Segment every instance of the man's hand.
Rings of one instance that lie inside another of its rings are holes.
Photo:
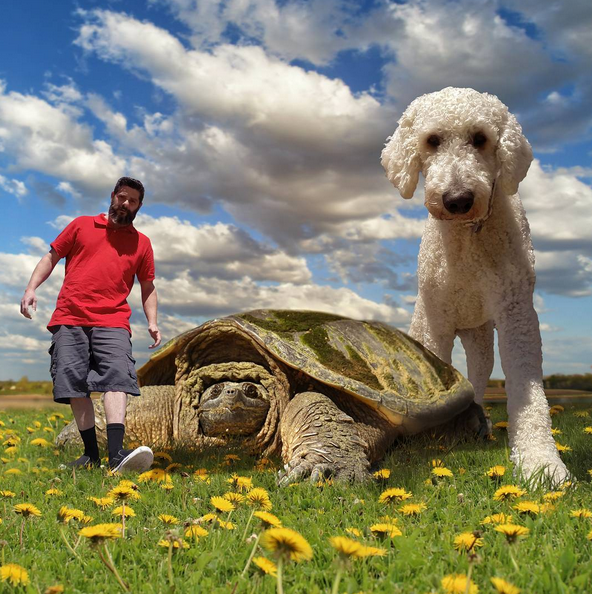
[[[155,348],[159,346],[161,342],[161,333],[156,324],[152,324],[148,326],[148,330],[154,342],[149,348],[151,349]]]
[[[30,312],[30,307],[34,311],[36,311],[37,303],[37,298],[34,290],[30,289],[26,289],[22,299],[21,300],[20,311],[23,316],[29,319],[32,319],[32,316]]]

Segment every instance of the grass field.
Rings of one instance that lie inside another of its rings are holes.
[[[573,512],[592,509],[592,428],[592,418],[586,404],[577,404],[552,416],[558,443],[570,447],[562,455],[578,482],[566,490],[529,489],[513,479],[504,428],[494,429],[495,441],[454,443],[423,436],[400,442],[378,468],[390,470],[390,477],[359,485],[301,483],[280,489],[275,484],[278,460],[252,460],[239,451],[212,451],[195,454],[169,451],[157,455],[160,471],[147,476],[128,475],[138,489],[120,489],[126,511],[131,507],[135,515],[125,520],[125,535],[92,546],[92,540],[78,533],[85,526],[121,522],[121,500],[101,507],[87,497],[104,498],[124,477],[111,476],[103,469],[74,472],[57,468],[80,452],[55,450],[51,441],[64,422],[49,410],[0,411],[1,460],[0,507],[3,591],[54,592],[172,592],[274,592],[279,585],[272,569],[260,557],[280,564],[284,592],[478,592],[585,593],[592,582],[591,552],[592,512]],[[218,511],[215,506],[226,507],[213,497],[234,493],[248,497],[249,484],[267,491],[274,516],[306,542],[286,532],[260,537],[263,522],[252,513],[265,503],[263,495],[235,502],[233,511]],[[501,513],[512,516],[511,523],[529,529],[512,544],[484,518]],[[508,484],[526,488],[526,493],[514,499],[494,500],[495,491]],[[313,557],[295,562],[263,547],[274,543],[306,558],[309,543]],[[13,507],[20,504],[35,505],[41,516],[25,506],[33,515],[23,517]],[[505,408],[495,404],[491,411],[493,423],[505,420]],[[487,471],[496,464],[507,468],[499,479],[488,478]],[[345,541],[329,541],[332,536],[344,536],[375,550]],[[243,571],[254,548],[255,558],[270,574],[264,572],[254,561]],[[63,505],[81,512],[62,512],[62,522],[57,516]],[[110,557],[122,584],[108,568]],[[398,488],[412,496],[402,502],[403,493],[388,490]],[[193,526],[198,538],[184,535]],[[470,575],[470,582],[451,576]],[[382,493],[392,502],[379,502]],[[514,507],[522,503],[523,513]]]

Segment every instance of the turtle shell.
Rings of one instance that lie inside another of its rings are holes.
[[[415,340],[393,327],[382,322],[353,320],[345,317],[321,312],[286,310],[255,310],[209,321],[173,339],[158,351],[137,371],[140,385],[159,383],[174,382],[174,358],[191,342],[202,333],[238,333],[255,342],[270,355],[292,370],[303,372],[316,380],[360,400],[379,411],[394,424],[403,425],[411,432],[446,422],[468,407],[474,401],[474,392],[470,383],[455,369],[441,360]]]

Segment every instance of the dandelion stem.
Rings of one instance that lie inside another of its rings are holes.
[[[281,554],[278,559],[277,568],[277,593],[279,594],[283,594],[283,557]]]
[[[465,593],[463,594],[469,594],[471,582],[471,577],[474,564],[473,563],[471,559],[469,559],[469,567],[467,573],[466,583],[465,588]]]
[[[512,562],[517,572],[521,571],[520,570],[518,565],[513,555],[511,546],[510,544],[509,551],[509,555]]]
[[[125,539],[125,516],[126,518],[125,509],[125,500],[123,500],[122,503],[122,538]]]
[[[112,572],[122,588],[129,593],[130,589],[123,581],[116,568],[114,564],[111,556],[108,550],[106,543],[103,543],[103,549],[107,558],[107,559],[102,555],[101,549],[97,549],[100,557],[103,562],[108,569]]]
[[[66,545],[66,546],[71,553],[84,565],[85,564],[84,562],[76,552],[72,546],[70,544],[65,534],[64,533],[63,528],[60,528],[59,532]]]
[[[174,589],[174,581],[172,563],[173,543],[170,539],[169,541],[168,554],[167,558],[168,578],[170,587]]]
[[[241,542],[245,540],[246,535],[250,524],[252,520],[253,516],[255,512],[255,508],[253,507],[249,518],[245,528],[243,534],[241,538]]]
[[[244,568],[241,574],[241,577],[245,575],[251,563],[253,558],[256,551],[257,546],[259,542],[260,536],[261,538],[261,533],[259,533],[256,539],[253,547],[251,551],[250,555]]]
[[[20,547],[23,548],[23,536],[25,521],[24,517],[23,517],[21,525],[19,543],[20,543]]]
[[[335,577],[332,589],[332,594],[338,594],[339,590],[339,585],[343,572],[343,565],[344,564],[340,563]]]

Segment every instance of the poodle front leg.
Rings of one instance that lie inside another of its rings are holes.
[[[506,387],[509,424],[508,431],[511,450],[511,459],[520,470],[524,478],[529,479],[542,471],[556,486],[569,478],[568,470],[560,458],[551,431],[551,421],[548,404],[542,384],[542,349],[538,318],[532,303],[512,303],[506,305],[496,321],[502,367],[506,378]]]
[[[494,366],[494,357],[493,346],[494,342],[493,331],[494,328],[493,321],[489,321],[484,324],[476,328],[460,330],[457,333],[460,338],[466,354],[467,363],[468,377],[475,391],[475,402],[482,406],[486,386]]]
[[[442,308],[435,307],[427,308],[424,302],[422,295],[420,294],[417,299],[410,327],[409,335],[435,354],[439,358],[446,363],[451,364],[455,333],[455,329],[453,324],[449,322],[445,312]],[[439,315],[438,313],[431,313],[440,311]]]

